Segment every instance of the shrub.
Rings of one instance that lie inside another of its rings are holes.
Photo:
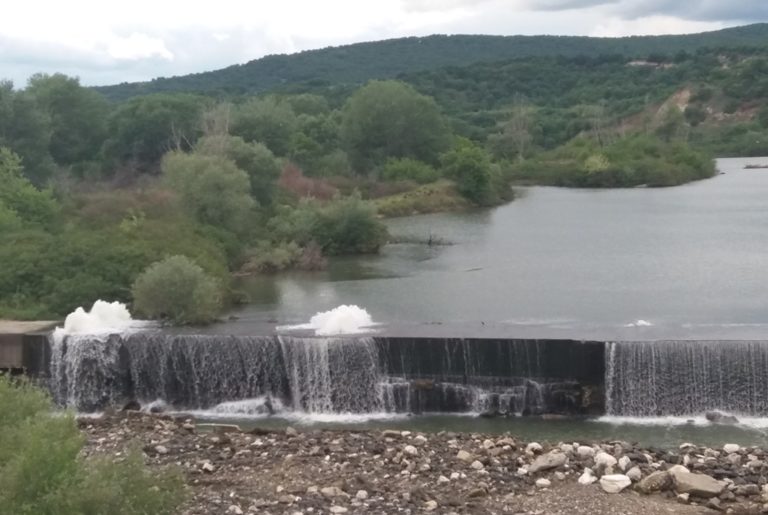
[[[406,158],[400,159],[391,159],[386,162],[381,171],[381,178],[387,181],[394,181],[411,180],[421,184],[425,184],[433,182],[440,178],[439,172],[426,163],[414,159]]]
[[[294,241],[305,247],[313,242],[320,246],[323,252],[330,255],[376,253],[386,241],[387,235],[386,227],[377,217],[375,208],[361,200],[359,193],[345,198],[338,197],[326,204],[310,200],[304,200],[295,208],[284,207],[277,216],[270,220],[269,226],[276,238],[281,241]]]
[[[0,422],[0,512],[17,514],[71,515],[108,513],[116,515],[167,514],[173,513],[184,497],[183,477],[176,468],[153,473],[145,467],[140,451],[132,451],[123,461],[113,461],[109,458],[84,459],[81,455],[83,439],[71,414],[54,415],[52,403],[43,391],[25,382],[14,382],[0,375],[0,409],[3,413]]]
[[[274,244],[267,241],[263,241],[258,244],[254,250],[250,252],[246,262],[240,270],[244,273],[273,273],[288,269],[294,266],[297,262],[301,255],[301,248],[295,242],[281,243]]]
[[[222,298],[220,287],[217,281],[206,274],[203,269],[185,256],[172,256],[151,265],[137,278],[133,285],[132,291],[134,302],[134,308],[137,312],[155,319],[166,319],[175,323],[186,324],[208,323],[214,320],[221,308]]]

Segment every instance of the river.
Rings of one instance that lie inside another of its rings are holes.
[[[490,331],[504,336],[591,337],[595,338],[636,337],[638,331],[649,337],[746,338],[764,334],[768,320],[768,170],[745,170],[745,163],[766,164],[768,158],[718,159],[720,174],[709,180],[663,189],[640,188],[603,190],[542,187],[520,188],[517,200],[498,208],[473,212],[413,216],[388,221],[391,234],[424,239],[431,237],[447,241],[450,245],[394,244],[386,246],[378,256],[333,259],[327,271],[318,273],[293,273],[250,279],[244,285],[253,302],[235,313],[240,324],[301,323],[315,313],[344,304],[356,304],[368,310],[384,331],[412,334],[435,333],[458,336],[481,336]]]

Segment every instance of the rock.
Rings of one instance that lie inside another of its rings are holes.
[[[386,438],[390,438],[399,439],[401,436],[400,431],[393,430],[389,429],[382,431],[382,437]]]
[[[543,448],[539,443],[535,442],[530,442],[526,447],[525,452],[528,453],[538,454],[542,452],[543,452]]]
[[[579,446],[576,452],[579,457],[583,459],[590,458],[595,456],[595,449],[591,447],[585,446]]]
[[[708,501],[707,502],[707,507],[711,510],[719,511],[723,511],[722,505],[721,507],[720,505],[720,501],[721,500],[716,497],[714,497]]]
[[[618,465],[620,469],[624,472],[626,472],[629,467],[631,463],[631,459],[630,458],[626,456],[622,456],[618,461]]]
[[[667,490],[671,487],[673,482],[672,477],[667,471],[656,471],[639,481],[637,488],[640,492],[647,494],[655,492]]]
[[[547,479],[543,478],[538,478],[535,483],[538,488],[547,488],[551,486],[551,481]]]
[[[365,490],[358,490],[355,496],[357,500],[364,500],[368,498],[369,496],[368,492]]]
[[[487,496],[487,490],[484,488],[477,488],[472,490],[468,493],[466,497],[471,499],[474,498],[478,498]]]
[[[723,492],[727,486],[725,482],[718,481],[707,475],[679,471],[672,475],[674,481],[675,489],[678,493],[688,493],[698,497],[709,498],[717,496]]]
[[[484,469],[484,465],[479,461],[476,460],[472,462],[471,467],[472,468],[476,470],[482,470]]]
[[[675,476],[679,473],[687,473],[691,472],[685,467],[681,465],[675,465],[671,467],[667,470],[667,471],[673,479],[674,481]]]
[[[589,485],[597,481],[597,477],[593,473],[592,469],[588,468],[585,468],[584,473],[578,478],[578,483],[585,486]]]
[[[228,509],[227,508],[227,513],[229,513],[235,515],[243,515],[243,510],[237,505],[230,505]]]
[[[204,472],[208,473],[212,473],[216,470],[214,465],[209,462],[211,461],[206,461],[202,464],[201,468]]]
[[[741,448],[738,444],[726,444],[723,446],[723,450],[726,454],[730,454],[739,452]]]
[[[452,472],[450,476],[450,480],[456,480],[460,479],[460,474],[457,472]]]
[[[438,508],[438,503],[434,500],[428,500],[424,505],[425,512],[426,511],[433,511]]]
[[[528,469],[529,473],[533,474],[538,472],[557,468],[565,464],[567,460],[567,456],[558,450],[556,451],[552,451],[546,454],[537,457]]]
[[[637,482],[641,480],[642,478],[642,473],[639,467],[638,466],[634,466],[627,471],[626,474],[633,482]]]
[[[721,412],[715,411],[705,413],[705,418],[709,421],[716,424],[727,424],[729,425],[738,424],[738,420],[735,416],[729,415]]]
[[[619,493],[627,487],[631,485],[631,480],[626,475],[620,474],[603,475],[599,481],[601,488],[607,493]]]
[[[278,502],[282,504],[287,504],[289,505],[294,503],[296,499],[293,495],[289,494],[284,494],[286,495],[283,495],[278,498]]]
[[[491,440],[489,439],[485,439],[482,444],[483,448],[487,450],[491,449],[495,447],[495,443]]]
[[[734,491],[735,495],[746,497],[758,495],[760,494],[760,487],[755,484],[748,484],[744,485],[738,485]]]
[[[329,509],[330,512],[336,514],[348,513],[348,510],[346,507],[338,506],[331,506]]]
[[[154,448],[157,454],[164,455],[168,454],[169,452],[168,448],[162,445],[158,445]]]
[[[609,454],[605,452],[599,452],[595,457],[595,463],[596,467],[600,468],[601,467],[606,468],[616,466],[617,462],[616,458]]]
[[[416,435],[413,439],[414,444],[420,446],[426,444],[428,440],[425,436],[421,435]]]
[[[688,504],[689,502],[690,494],[686,493],[682,493],[684,494],[678,494],[676,498],[678,502],[684,504]]]
[[[338,487],[334,486],[329,487],[325,487],[320,489],[320,493],[324,496],[330,498],[343,497],[348,495]]]
[[[445,484],[450,482],[450,479],[443,475],[442,475],[440,476],[439,476],[437,481],[439,485],[440,484]]]
[[[567,455],[572,455],[574,451],[574,449],[573,445],[569,444],[563,444],[561,445],[560,446],[560,451]]]
[[[468,452],[462,449],[463,450],[459,450],[456,456],[459,460],[466,462],[469,462],[473,460],[473,456]]]
[[[411,456],[417,456],[418,454],[418,449],[412,445],[408,445],[404,447],[403,452],[408,455]]]
[[[563,481],[567,478],[566,477],[565,473],[558,471],[554,473],[555,477],[558,481]]]

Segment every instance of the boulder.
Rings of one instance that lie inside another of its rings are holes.
[[[578,482],[581,485],[587,486],[597,481],[597,477],[595,476],[593,472],[590,468],[586,468],[583,474],[579,477]]]
[[[542,452],[543,448],[539,443],[535,442],[530,442],[526,447],[525,451],[528,453],[538,454]]]
[[[459,450],[456,456],[457,458],[458,459],[465,462],[469,462],[473,461],[473,456],[468,452],[462,449],[463,450]]]
[[[627,471],[626,474],[633,482],[637,482],[641,480],[642,478],[642,474],[641,470],[638,466],[634,466]]]
[[[618,461],[618,465],[620,469],[624,472],[626,472],[630,466],[631,462],[630,458],[626,456],[622,456]]]
[[[687,493],[697,497],[710,498],[720,495],[725,489],[727,485],[725,482],[719,481],[707,475],[680,471],[673,475],[675,490],[680,494]]]
[[[609,454],[605,452],[599,452],[595,457],[595,464],[598,468],[601,467],[606,468],[616,466],[617,462],[616,458]]]
[[[559,451],[552,451],[548,453],[540,456],[536,458],[529,468],[529,473],[533,474],[542,471],[557,468],[565,464],[567,460],[567,456],[563,453]]]
[[[726,414],[721,412],[716,411],[712,411],[705,414],[705,418],[709,421],[716,424],[726,424],[731,425],[739,423],[738,419],[734,416]]]
[[[723,447],[723,451],[727,454],[737,453],[741,449],[739,445],[737,444],[725,444]]]
[[[541,479],[537,479],[535,483],[538,488],[547,488],[551,486],[551,481],[547,479],[543,478],[539,478]]]
[[[672,476],[666,471],[656,471],[644,478],[638,483],[637,488],[640,492],[648,494],[654,492],[663,491],[669,489],[673,483]]]
[[[619,493],[626,488],[631,485],[631,480],[626,475],[620,474],[603,475],[599,481],[601,488],[607,493],[616,494],[614,493]]]
[[[583,459],[590,458],[595,456],[595,449],[591,447],[587,446],[579,446],[576,451],[579,457]]]

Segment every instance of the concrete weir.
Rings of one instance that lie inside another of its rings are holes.
[[[13,373],[26,373],[34,376],[47,375],[50,358],[50,346],[48,342],[48,334],[56,323],[51,321],[14,321],[0,320],[0,371],[9,371]]]

